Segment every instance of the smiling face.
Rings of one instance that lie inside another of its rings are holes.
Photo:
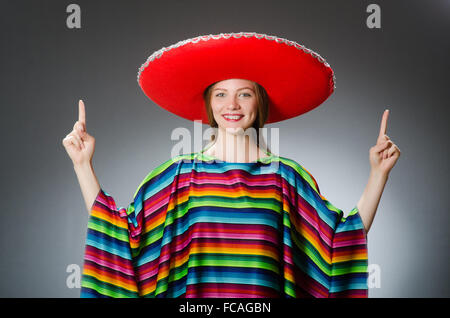
[[[211,101],[211,107],[215,121],[220,129],[226,130],[229,132],[238,131],[240,127],[244,130],[252,126],[257,116],[258,110],[257,101],[254,82],[242,79],[229,79],[215,83],[212,88]]]

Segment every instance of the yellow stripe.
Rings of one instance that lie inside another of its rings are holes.
[[[107,212],[104,212],[101,210],[92,209],[91,215],[97,218],[105,221],[111,224],[124,229],[128,231],[128,223],[127,219],[122,218],[118,217],[117,218],[109,217],[108,216]]]
[[[111,279],[95,270],[91,270],[86,268],[83,271],[83,275],[94,277],[100,281],[111,284],[111,285],[118,286],[125,289],[130,291],[137,292],[137,288],[134,284],[130,284],[126,283],[123,281],[119,280]]]
[[[249,249],[245,247],[238,248],[232,247],[210,247],[198,246],[194,246],[191,250],[190,254],[199,253],[210,253],[231,254],[254,255],[267,256],[272,258],[278,261],[278,255],[274,253],[269,250],[259,249]]]

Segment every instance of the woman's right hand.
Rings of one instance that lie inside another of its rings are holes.
[[[75,122],[73,129],[63,140],[62,143],[66,150],[74,165],[75,166],[86,164],[91,162],[95,149],[95,138],[87,133],[86,128],[85,106],[81,99],[79,102],[79,117],[77,122]]]

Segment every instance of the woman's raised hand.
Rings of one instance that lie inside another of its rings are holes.
[[[75,122],[73,129],[63,140],[62,143],[66,150],[74,165],[74,166],[86,164],[91,162],[95,149],[95,138],[87,133],[86,128],[86,124],[85,107],[83,101],[79,99],[79,116],[78,121]]]
[[[374,172],[378,172],[384,175],[388,175],[391,170],[397,161],[401,153],[399,148],[392,141],[386,134],[389,110],[385,110],[382,117],[379,134],[377,140],[376,145],[370,148],[369,156],[371,167]]]

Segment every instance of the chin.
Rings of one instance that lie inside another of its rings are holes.
[[[231,125],[228,123],[225,124],[220,127],[228,133],[230,133],[234,135],[239,135],[244,133],[247,128],[247,127],[240,124],[238,125]]]
[[[226,132],[234,135],[243,135],[245,131],[246,130],[242,127],[227,127],[226,130]]]

